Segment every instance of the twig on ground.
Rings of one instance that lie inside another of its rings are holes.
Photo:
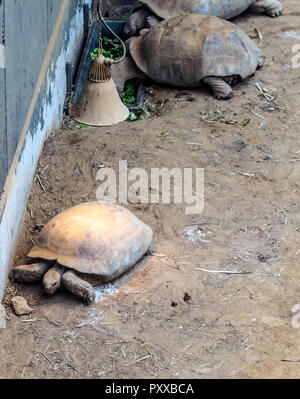
[[[129,363],[125,365],[127,366],[137,363],[153,356],[150,355],[148,355],[144,356],[144,357],[137,360]]]
[[[262,43],[263,37],[260,31],[256,28],[255,29],[255,33],[256,31],[259,41],[259,42],[257,46],[260,47]]]
[[[197,270],[205,272],[213,273],[230,274],[249,274],[254,273],[251,271],[237,271],[221,270],[210,270],[199,268],[194,268]]]
[[[45,194],[46,192],[45,188],[38,174],[36,174],[36,176],[41,187],[44,192]]]

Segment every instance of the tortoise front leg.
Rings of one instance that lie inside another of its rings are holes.
[[[35,263],[27,265],[20,265],[15,267],[11,272],[9,276],[12,279],[23,282],[32,282],[36,281],[41,280],[43,276],[51,266],[51,263],[47,262],[37,262],[39,263]]]
[[[64,267],[57,264],[53,267],[47,271],[43,278],[43,283],[44,291],[49,294],[53,294],[54,293],[60,288],[62,280],[62,276],[64,272]]]
[[[250,7],[251,10],[256,12],[260,12],[260,13],[264,12],[269,16],[273,17],[277,17],[282,14],[283,9],[283,5],[277,0],[256,0]]]
[[[73,294],[80,297],[81,298],[89,305],[95,301],[95,292],[93,286],[75,274],[73,271],[69,270],[63,274],[62,279],[63,284],[67,290],[68,290]]]
[[[213,92],[214,96],[218,98],[219,99],[227,99],[231,98],[234,94],[229,84],[224,81],[223,78],[215,77],[207,77],[203,79],[204,82],[210,86]]]

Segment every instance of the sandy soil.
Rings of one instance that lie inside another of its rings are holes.
[[[263,36],[261,48],[265,58],[265,65],[255,76],[235,87],[235,98],[228,101],[215,101],[207,89],[187,90],[156,88],[148,98],[149,102],[157,105],[151,118],[107,128],[92,128],[54,131],[45,143],[37,171],[42,185],[35,178],[27,205],[24,223],[17,248],[14,264],[22,263],[43,225],[60,211],[75,204],[96,199],[97,182],[94,176],[102,163],[117,169],[119,160],[128,160],[128,168],[141,167],[149,171],[151,167],[196,167],[205,169],[205,209],[201,215],[186,215],[183,205],[144,204],[128,204],[128,208],[153,228],[152,254],[147,254],[129,273],[105,288],[106,295],[102,296],[99,288],[97,302],[89,308],[64,290],[50,297],[43,294],[40,284],[27,285],[8,283],[5,299],[8,318],[7,329],[0,332],[0,378],[8,378],[252,378],[295,378],[300,376],[300,363],[283,361],[300,359],[299,330],[292,326],[292,307],[300,301],[299,245],[300,237],[300,188],[299,184],[300,166],[299,107],[300,103],[299,70],[291,68],[292,46],[299,42],[300,29],[300,12],[297,0],[285,0],[285,15],[275,20],[262,16],[246,14],[234,20],[256,41],[256,27]],[[34,309],[32,316],[17,317],[10,308],[10,298],[17,293],[25,297]],[[193,243],[185,233],[185,228],[194,225],[196,233],[206,233],[207,243],[200,240]],[[268,106],[268,100],[258,92],[255,82],[275,97],[273,107]],[[250,274],[225,274],[200,271],[195,268],[213,270],[246,271]],[[166,131],[169,136],[159,139],[158,134]],[[245,119],[251,119],[250,123],[242,126]]]

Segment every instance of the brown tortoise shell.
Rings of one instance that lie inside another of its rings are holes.
[[[108,281],[123,273],[136,263],[147,250],[152,240],[152,229],[145,224],[126,208],[113,204],[97,202],[87,202],[67,209],[50,220],[44,227],[38,237],[36,245],[27,256],[34,258],[40,258],[48,260],[55,260],[60,264],[76,270],[82,273],[104,276],[104,280]]]
[[[138,68],[151,78],[159,83],[181,87],[193,87],[198,86],[203,78],[210,76],[223,77],[237,75],[244,79],[252,75],[257,68],[260,58],[260,51],[254,42],[237,26],[229,22],[212,16],[192,14],[186,14],[162,22],[131,41],[130,46],[130,52]]]
[[[223,19],[230,19],[244,12],[249,6],[255,2],[255,0],[145,0],[140,1],[155,13],[155,14],[164,19],[172,18],[185,13],[192,13],[216,16]]]

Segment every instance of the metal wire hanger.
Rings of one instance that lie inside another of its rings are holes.
[[[117,63],[122,62],[126,55],[126,47],[124,43],[120,37],[111,29],[104,19],[102,13],[102,0],[99,0],[97,6],[97,11],[99,19],[100,24],[99,29],[99,36],[98,40],[99,46],[99,53],[102,53],[103,49],[103,40],[102,35],[103,35],[101,22],[105,25],[108,30],[114,35],[117,40],[119,40],[123,48],[123,55],[119,58],[114,60],[113,59],[111,63]]]

